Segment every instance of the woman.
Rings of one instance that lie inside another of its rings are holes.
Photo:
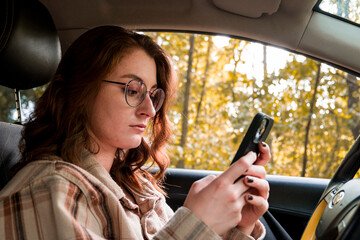
[[[31,239],[141,239],[145,238],[168,239],[209,239],[226,238],[247,239],[251,236],[263,238],[265,231],[258,219],[266,211],[269,186],[265,179],[264,165],[271,158],[267,144],[260,145],[260,154],[249,153],[218,177],[210,176],[194,183],[182,208],[175,213],[166,205],[161,184],[169,160],[163,148],[170,138],[170,126],[166,113],[176,92],[176,83],[169,57],[151,38],[114,26],[102,26],[86,32],[71,45],[63,57],[56,73],[42,97],[38,100],[33,116],[25,126],[21,146],[22,158],[17,168],[18,172],[0,194],[0,213],[1,231],[6,239],[18,238]],[[149,160],[160,168],[154,177],[141,167]],[[242,174],[248,175],[244,179],[233,183]],[[147,131],[147,140],[143,137]]]

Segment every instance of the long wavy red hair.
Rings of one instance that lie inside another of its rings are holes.
[[[81,155],[85,147],[92,153],[97,150],[90,149],[90,137],[86,129],[89,119],[87,110],[100,89],[101,80],[114,69],[122,57],[128,53],[131,49],[138,48],[142,49],[156,61],[157,85],[165,91],[166,98],[162,107],[156,114],[151,123],[151,129],[148,143],[143,139],[139,147],[126,151],[124,154],[120,148],[114,156],[115,160],[110,172],[115,180],[119,183],[125,181],[141,189],[137,174],[140,172],[148,178],[159,189],[159,184],[170,161],[165,151],[165,146],[171,136],[170,124],[166,114],[172,100],[176,94],[176,77],[169,57],[163,49],[150,37],[116,26],[102,26],[90,30],[81,35],[68,49],[64,55],[53,78],[41,98],[37,101],[35,110],[30,119],[25,125],[20,144],[22,155],[19,166],[23,166],[30,162],[38,160],[44,155],[58,155],[65,161],[75,164],[79,164],[81,160]],[[160,168],[154,176],[150,175],[143,167],[148,160]]]

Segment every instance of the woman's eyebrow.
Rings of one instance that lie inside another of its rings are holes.
[[[134,74],[127,74],[123,75],[119,78],[129,78],[141,81],[143,81],[140,77]]]
[[[124,75],[123,75],[119,78],[127,78],[134,79],[140,81],[142,81],[145,85],[145,82],[138,76],[134,74],[126,74]],[[157,88],[157,84],[155,84],[149,89],[156,88]]]

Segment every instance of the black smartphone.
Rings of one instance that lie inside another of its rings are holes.
[[[259,149],[258,146],[259,142],[261,142],[265,141],[270,132],[271,129],[273,125],[274,120],[270,117],[265,114],[261,113],[257,113],[253,119],[235,155],[230,165],[237,161],[240,158],[245,155],[250,151],[255,151],[253,152],[259,153]]]

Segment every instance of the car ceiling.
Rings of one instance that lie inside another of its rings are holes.
[[[360,27],[312,10],[318,0],[172,0],[43,0],[39,0],[46,6],[53,17],[56,26],[58,30],[63,50],[67,48],[72,41],[87,29],[101,25],[119,25],[127,28],[143,30],[168,30],[215,33],[249,39],[273,45],[320,59],[359,74],[360,70]]]

